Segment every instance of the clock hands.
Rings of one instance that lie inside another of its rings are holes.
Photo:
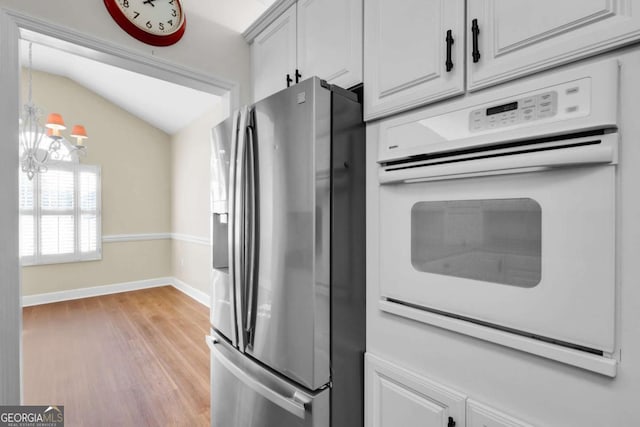
[[[142,2],[144,3],[142,4],[149,4],[153,7],[155,7],[155,4],[153,2],[156,0],[146,0]]]

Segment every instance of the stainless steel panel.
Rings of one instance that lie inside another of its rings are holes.
[[[232,144],[232,140],[235,131],[234,120],[238,119],[233,115],[212,129],[211,140],[211,177],[210,188],[211,210],[214,213],[223,214],[228,214],[228,198],[229,176],[230,160]]]
[[[237,115],[233,115],[212,130],[211,149],[211,171],[210,196],[212,213],[211,220],[211,229],[213,246],[212,253],[212,264],[211,283],[212,295],[210,317],[211,325],[235,345],[237,341],[236,331],[234,290],[229,277],[229,253],[228,249],[229,229],[229,203],[230,163],[232,147],[236,129]]]
[[[246,352],[262,362],[314,391],[330,381],[329,339],[330,316],[330,136],[331,92],[321,86],[319,78],[312,78],[255,104],[255,164],[257,176],[258,242],[257,285],[255,292],[255,323]]]
[[[211,391],[211,427],[329,427],[329,389],[324,389],[317,393],[311,394],[270,372],[215,336],[211,336],[206,339],[211,351]]]
[[[331,427],[362,427],[364,423],[364,378],[365,324],[365,299],[366,294],[365,265],[365,128],[362,119],[361,105],[352,99],[353,93],[345,93],[334,88],[332,99],[332,161],[331,280],[331,360],[332,382],[331,405]]]

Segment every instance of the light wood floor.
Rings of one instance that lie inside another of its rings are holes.
[[[65,426],[208,426],[210,399],[209,370],[209,352],[204,340],[209,328],[208,309],[171,286],[24,308],[23,313],[23,379],[25,404],[65,405]]]

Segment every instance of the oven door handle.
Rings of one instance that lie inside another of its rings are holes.
[[[427,164],[410,167],[392,167],[380,168],[379,173],[380,184],[403,182],[409,183],[430,180],[440,180],[466,177],[528,172],[541,169],[603,164],[617,164],[617,142],[618,134],[608,134],[599,136],[600,143],[591,145],[569,146],[565,148],[558,148],[547,150],[500,156],[456,161],[448,163],[431,165]]]

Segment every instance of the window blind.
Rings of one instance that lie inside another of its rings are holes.
[[[57,162],[49,166],[48,172],[37,174],[31,182],[24,173],[20,175],[20,254],[23,265],[32,265],[101,259],[100,167],[67,162]]]

